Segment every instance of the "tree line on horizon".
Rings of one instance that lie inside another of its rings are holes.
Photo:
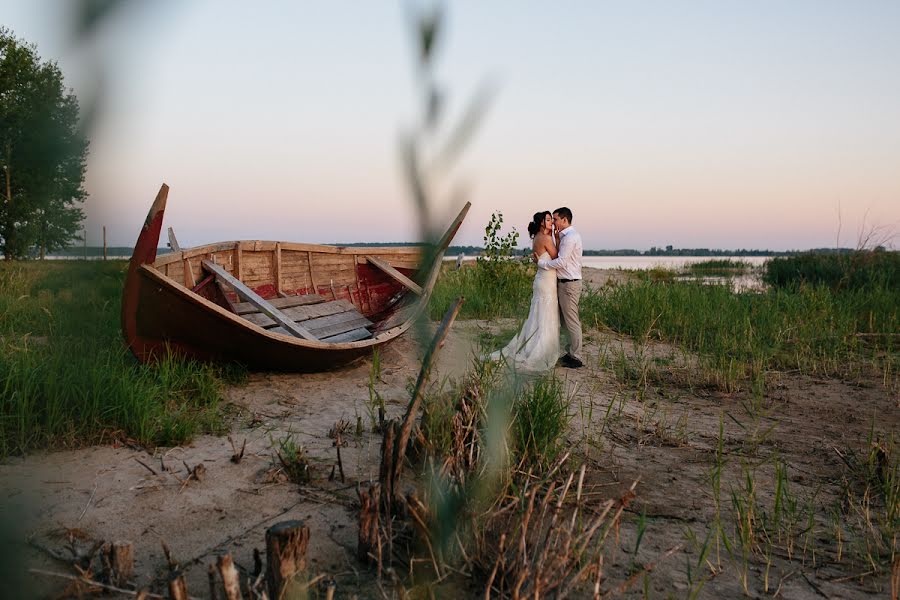
[[[584,250],[584,256],[717,256],[727,257],[740,256],[746,257],[759,256],[765,257],[784,256],[795,256],[809,254],[829,254],[848,255],[857,251],[855,248],[817,248],[805,250],[788,250],[778,251],[774,250],[742,249],[737,250],[700,248],[696,249],[673,249],[668,252],[654,253],[650,250],[643,251],[634,249],[614,249]],[[52,255],[69,258],[88,257],[95,258],[103,255],[103,248],[98,246],[75,246],[57,248]],[[355,247],[390,247],[403,246],[414,247],[424,245],[419,242],[353,242],[351,243],[336,243],[328,245]],[[448,247],[445,256],[454,257],[463,254],[467,256],[476,256],[483,255],[485,250],[482,246],[459,245]],[[133,252],[133,246],[109,246],[106,253],[110,256],[130,256]],[[159,247],[157,253],[161,255],[172,251],[167,247]],[[530,249],[519,249],[523,257],[530,253]]]
[[[47,253],[67,248],[77,238],[84,215],[80,206],[87,195],[83,186],[88,148],[88,142],[79,128],[79,108],[77,99],[71,89],[66,88],[62,73],[55,61],[42,61],[35,46],[15,37],[10,29],[0,26],[0,179],[1,198],[0,203],[0,249],[5,260],[36,256],[43,258]]]

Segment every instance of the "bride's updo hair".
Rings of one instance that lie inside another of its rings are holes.
[[[533,220],[528,225],[528,230],[529,236],[533,239],[536,235],[541,229],[546,216],[552,214],[548,211],[543,211],[533,214]]]

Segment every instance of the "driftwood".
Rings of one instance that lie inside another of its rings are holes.
[[[303,522],[298,520],[279,522],[266,530],[266,549],[268,561],[266,575],[269,597],[273,599],[281,598],[285,590],[294,578],[306,570],[306,555],[310,537],[309,528],[305,526]]]

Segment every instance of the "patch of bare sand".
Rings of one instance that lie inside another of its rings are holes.
[[[378,597],[370,572],[356,561],[356,484],[376,478],[380,436],[372,433],[367,403],[371,360],[339,371],[312,375],[253,374],[248,383],[227,391],[239,413],[231,435],[239,447],[246,438],[246,455],[239,465],[231,462],[232,446],[225,437],[203,436],[184,447],[149,452],[122,447],[98,447],[68,452],[40,453],[0,466],[0,484],[9,515],[14,513],[23,533],[16,551],[30,565],[62,571],[68,569],[35,546],[57,551],[64,547],[62,532],[75,527],[89,539],[132,540],[135,544],[137,583],[161,588],[167,568],[159,542],[164,539],[186,571],[189,588],[198,596],[206,593],[206,569],[218,553],[230,552],[240,567],[251,569],[253,548],[264,549],[264,530],[280,520],[301,519],[311,528],[310,558],[312,571],[327,573],[337,581],[339,597]],[[877,384],[865,386],[795,374],[775,375],[763,408],[754,418],[746,412],[747,393],[726,394],[688,385],[647,381],[638,385],[616,379],[611,351],[617,348],[634,357],[635,349],[630,339],[595,331],[587,334],[588,367],[578,370],[556,369],[565,382],[574,415],[569,438],[575,455],[593,467],[592,482],[615,498],[639,477],[638,498],[617,537],[605,567],[610,582],[625,580],[634,566],[648,564],[668,548],[684,543],[687,528],[703,541],[715,513],[709,479],[720,423],[724,427],[727,464],[722,483],[723,495],[741,482],[740,462],[749,455],[750,439],[762,458],[776,454],[788,464],[793,494],[837,499],[842,464],[833,448],[861,448],[876,414],[881,428],[896,432],[899,418],[896,397]],[[775,555],[768,594],[780,586],[783,598],[868,598],[874,592],[884,593],[886,580],[830,581],[847,574],[821,557],[816,565],[792,563]],[[420,356],[411,338],[402,338],[381,353],[382,378],[375,387],[385,400],[388,418],[403,415],[408,397],[407,385],[417,376]],[[463,375],[482,335],[515,327],[514,319],[457,322],[439,356],[433,380]],[[696,550],[688,546],[656,567],[647,584],[651,597],[682,596],[688,588],[685,561],[696,560]],[[300,486],[275,478],[277,442],[289,436],[302,445],[313,469],[313,482]],[[328,429],[339,419],[363,425],[342,452],[346,481],[328,480],[336,461]],[[706,583],[701,598],[739,597],[743,593],[733,565],[720,553],[723,571]],[[750,563],[751,593],[762,596],[763,564]],[[649,353],[678,365],[678,349],[656,344]],[[647,527],[637,556],[633,555],[638,514],[647,514]],[[206,465],[205,478],[185,484],[186,466]],[[60,591],[60,583],[38,578],[37,596]],[[768,502],[770,469],[761,466],[760,496]]]

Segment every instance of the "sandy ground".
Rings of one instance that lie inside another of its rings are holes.
[[[231,463],[232,445],[226,437],[203,436],[183,447],[146,450],[118,445],[30,455],[0,465],[0,493],[12,538],[6,561],[7,578],[23,575],[27,566],[71,574],[71,568],[51,555],[64,554],[69,538],[82,550],[97,540],[131,540],[135,544],[137,583],[161,590],[167,569],[160,542],[165,541],[184,570],[192,595],[206,597],[207,568],[221,552],[230,552],[242,569],[252,569],[254,547],[264,551],[264,530],[282,520],[301,519],[311,528],[310,571],[326,574],[337,582],[337,597],[378,598],[369,570],[356,561],[356,484],[376,478],[380,436],[372,433],[366,404],[371,360],[336,372],[312,375],[252,374],[247,383],[226,392],[236,411],[231,437],[239,447],[246,440],[246,457],[238,464]],[[632,564],[647,565],[668,549],[684,543],[687,529],[703,541],[715,514],[709,477],[721,421],[724,429],[726,463],[722,489],[740,485],[741,467],[751,443],[761,456],[779,455],[789,466],[791,491],[798,497],[815,494],[821,503],[839,502],[842,462],[835,449],[864,448],[875,417],[877,431],[896,432],[900,423],[897,395],[875,381],[845,382],[798,373],[772,373],[768,393],[755,418],[747,410],[747,393],[726,394],[678,382],[678,351],[660,344],[643,349],[644,356],[670,366],[643,386],[616,380],[609,358],[620,351],[632,357],[639,351],[630,340],[595,330],[586,335],[587,369],[558,371],[572,400],[573,419],[569,438],[575,454],[592,468],[592,482],[615,497],[639,477],[638,498],[610,551],[606,568],[611,582],[624,580]],[[764,589],[765,563],[749,564],[750,593],[752,597],[811,598],[869,598],[890,596],[888,578],[845,578],[865,571],[826,559],[789,562],[778,554],[771,559],[768,592]],[[402,416],[408,398],[407,384],[418,374],[419,352],[412,339],[402,338],[382,352],[382,381],[375,385],[386,401],[388,417]],[[433,380],[463,375],[483,333],[515,327],[513,319],[493,322],[457,321],[439,357]],[[686,563],[697,558],[689,544],[659,565],[631,594],[639,597],[645,584],[648,597],[686,597],[688,590]],[[285,482],[276,475],[274,451],[287,436],[303,446],[311,464],[313,480],[304,486]],[[708,559],[722,570],[703,587],[700,598],[736,598],[744,595],[736,568],[721,551]],[[328,480],[336,461],[329,430],[341,418],[354,428],[359,418],[365,431],[342,451],[346,481]],[[33,597],[52,597],[65,586],[48,576],[25,576]],[[632,555],[637,516],[645,513],[647,526],[637,557]],[[759,466],[761,498],[771,493],[771,467]],[[187,468],[203,463],[206,470],[203,480],[184,483]],[[594,285],[605,284],[616,272],[590,273]]]

